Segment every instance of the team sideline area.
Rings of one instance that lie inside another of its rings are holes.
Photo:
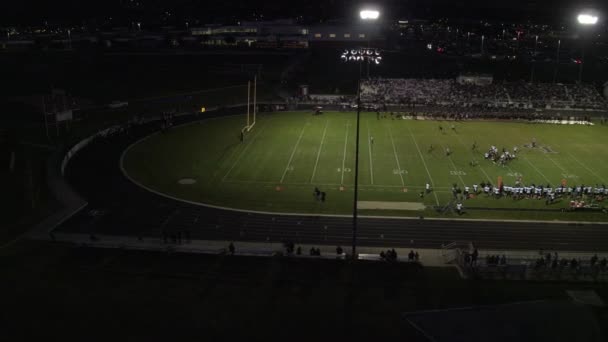
[[[486,120],[430,120],[424,116],[413,116],[403,112],[362,112],[360,128],[359,191],[360,213],[370,215],[445,217],[450,218],[585,221],[605,221],[604,202],[608,172],[604,143],[608,127],[597,120],[596,124],[563,125],[522,121],[501,122]],[[240,132],[245,122],[244,115],[219,118],[174,127],[157,133],[131,146],[121,159],[124,171],[132,180],[147,188],[178,199],[240,209],[275,212],[323,214],[350,214],[355,168],[356,112],[327,112],[319,116],[310,111],[259,114],[255,126],[240,139]]]

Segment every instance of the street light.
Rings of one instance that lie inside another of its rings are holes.
[[[597,24],[599,20],[599,18],[594,12],[590,11],[585,11],[578,14],[577,19],[578,23],[584,28],[593,26]],[[585,48],[584,33],[582,33],[582,55],[581,62],[579,65],[579,72],[578,83],[582,83],[583,69],[585,62]]]

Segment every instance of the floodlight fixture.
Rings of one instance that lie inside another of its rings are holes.
[[[382,58],[380,53],[377,49],[367,48],[359,48],[357,49],[344,50],[341,56],[341,60],[346,62],[353,61],[367,61],[372,62],[379,65]]]
[[[598,23],[599,17],[596,15],[591,13],[585,12],[583,12],[578,15],[577,19],[579,24],[584,25],[594,25]]]
[[[380,14],[381,13],[377,10],[371,9],[364,9],[360,11],[360,16],[362,20],[376,20],[379,18]]]

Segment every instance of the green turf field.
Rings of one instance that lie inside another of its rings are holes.
[[[356,115],[351,112],[332,112],[313,117],[310,112],[259,115],[254,128],[247,134],[243,143],[239,142],[239,133],[245,122],[245,115],[218,119],[177,127],[165,133],[155,135],[135,145],[125,154],[123,166],[128,174],[139,183],[166,194],[192,201],[243,209],[303,213],[348,214],[352,208],[355,155]],[[513,185],[519,176],[527,184],[559,185],[565,179],[569,185],[592,185],[608,183],[608,126],[572,126],[540,124],[493,122],[450,122],[378,119],[375,113],[363,113],[360,128],[360,148],[359,201],[371,202],[372,207],[400,206],[393,209],[367,209],[359,211],[365,215],[381,215],[457,217],[447,205],[454,204],[451,188],[455,183],[460,189],[483,181],[495,184],[500,176],[507,185]],[[496,199],[482,195],[463,201],[466,211],[462,218],[520,219],[606,221],[608,216],[601,212],[560,212],[568,205],[569,199],[560,199],[547,206],[544,200],[515,200],[508,198]],[[517,158],[502,167],[482,158],[491,145],[511,150],[518,145]],[[317,202],[312,195],[315,186],[328,194],[325,203]],[[421,198],[420,194],[428,181],[434,190]],[[196,184],[182,185],[177,182],[185,178],[196,179]],[[537,141],[537,148],[523,147],[533,139]],[[449,157],[444,153],[447,147],[453,152]],[[414,210],[422,203],[426,209]]]

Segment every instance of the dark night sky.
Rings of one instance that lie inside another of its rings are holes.
[[[46,19],[52,24],[79,24],[85,20],[98,19],[110,16],[117,18],[140,18],[149,22],[157,19],[166,10],[171,10],[174,19],[185,16],[205,22],[216,21],[221,22],[234,15],[241,17],[254,11],[262,12],[265,17],[293,17],[300,15],[310,18],[316,16],[323,18],[343,18],[354,17],[355,10],[363,0],[213,0],[209,1],[199,0],[45,0],[22,0],[8,2],[2,5],[0,16],[0,26],[20,24],[40,24]],[[371,2],[381,4],[387,13],[394,17],[436,18],[440,17],[509,20],[517,20],[558,21],[567,19],[569,13],[582,4],[598,7],[607,7],[602,1],[595,0],[584,2],[569,0],[507,0],[503,1],[487,0],[377,0]],[[138,1],[144,5],[138,8],[132,4]]]

